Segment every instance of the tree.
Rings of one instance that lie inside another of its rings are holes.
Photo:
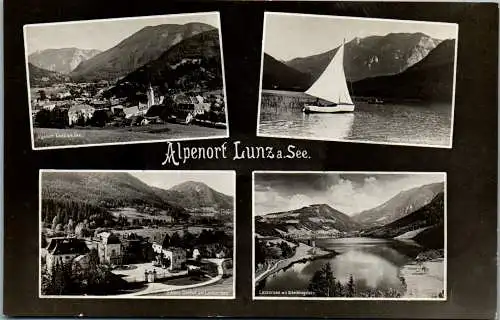
[[[177,247],[182,247],[182,241],[178,233],[176,232],[174,232],[171,237],[170,240],[170,246]]]
[[[63,231],[63,227],[61,223],[58,223],[56,226],[54,231],[57,232],[61,232]]]
[[[70,218],[68,221],[68,222],[65,228],[66,233],[70,234],[74,233],[75,229],[74,231],[74,224],[73,219]]]
[[[339,289],[336,284],[336,280],[333,274],[330,263],[326,263],[321,269],[316,271],[313,276],[309,284],[309,290],[315,293],[316,296],[320,296],[327,297],[335,296],[339,294]]]
[[[40,97],[40,100],[45,100],[47,99],[46,92],[43,90],[38,90],[38,92],[37,92]]]
[[[355,292],[355,285],[353,275],[351,274],[348,281],[346,289],[346,293],[348,297],[354,297],[356,293]]]
[[[59,214],[58,214],[55,216],[54,217],[52,221],[52,226],[51,228],[54,232],[55,230],[57,225],[59,224],[60,218]]]

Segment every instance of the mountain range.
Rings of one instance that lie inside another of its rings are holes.
[[[452,94],[455,48],[455,40],[441,40],[432,38],[422,33],[392,33],[385,36],[372,36],[361,39],[357,38],[345,44],[344,65],[347,80],[351,83],[351,94],[355,96],[362,96],[379,97],[389,99],[420,99],[425,100],[434,99],[449,100]],[[306,91],[322,73],[337,51],[338,47],[326,52],[306,57],[296,58],[289,61],[278,61],[266,53],[263,58],[263,89],[271,89],[301,91]]]
[[[426,244],[440,247],[439,236],[442,232],[444,220],[444,183],[434,183],[402,191],[381,205],[369,210],[364,211],[352,216],[347,215],[325,204],[312,205],[290,211],[267,214],[255,217],[255,232],[263,236],[281,236],[285,235],[300,236],[310,236],[314,234],[321,235],[321,234],[332,235],[340,233],[382,238],[390,238],[399,237],[413,239]]]
[[[400,73],[421,60],[439,44],[441,40],[432,38],[422,33],[391,33],[384,36],[371,36],[363,38],[356,38],[345,44],[344,55],[344,67],[347,79],[352,82],[367,78],[383,75],[388,75]],[[329,51],[319,54],[301,58],[296,58],[286,62],[286,65],[307,74],[311,75],[311,81],[314,82],[321,74],[336,53],[339,47],[337,47]]]
[[[162,209],[168,211],[188,211],[193,208],[233,209],[233,197],[222,194],[199,182],[186,182],[166,190],[150,186],[130,174],[120,172],[112,173],[90,172],[44,172],[42,178],[42,200],[48,200],[82,202],[109,209],[124,207],[138,207],[147,206]]]
[[[36,66],[31,63],[28,63],[29,79],[30,86],[35,87],[41,87],[70,80],[68,79],[70,78],[66,75],[61,74],[57,72],[44,69]]]
[[[64,74],[68,74],[76,68],[81,62],[89,59],[100,53],[101,51],[94,49],[81,49],[72,47],[74,48],[45,49],[47,50],[34,52],[28,56],[28,62],[39,68]]]
[[[150,84],[157,86],[164,89],[169,88],[195,89],[195,88],[218,89],[222,88],[223,83],[222,78],[222,72],[221,57],[219,39],[219,33],[217,29],[199,33],[188,38],[172,46],[157,58],[149,62],[123,77],[111,91],[118,96],[123,96],[131,92],[136,92],[132,89],[144,89]]]
[[[454,60],[455,52],[455,40],[446,40],[441,43],[423,59],[400,74],[389,76],[383,76],[365,79],[354,83],[353,88],[354,95],[365,96],[375,96],[387,99],[419,99],[424,100],[447,101],[451,102],[453,94]]]
[[[184,40],[201,33],[215,29],[214,27],[203,23],[189,23],[184,25],[172,24],[166,24],[154,26],[147,26],[133,34],[111,48],[79,64],[69,75],[76,81],[113,80],[124,76],[144,65],[159,58],[163,53]]]
[[[373,227],[374,226],[382,226],[393,222],[426,205],[431,202],[438,193],[443,192],[444,188],[443,183],[433,183],[403,191],[377,207],[363,211],[351,217],[353,220],[362,225]]]

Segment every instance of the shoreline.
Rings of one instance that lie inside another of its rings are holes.
[[[289,258],[280,260],[275,263],[269,268],[265,271],[259,275],[255,277],[254,283],[257,288],[259,282],[266,279],[267,277],[296,263],[301,263],[315,260],[320,258],[324,258],[337,255],[337,252],[333,251],[328,251],[322,248],[315,248],[318,252],[314,254],[310,254],[309,251],[313,248],[300,242],[299,247],[295,248],[298,250],[301,249],[300,253],[296,251],[295,255]]]

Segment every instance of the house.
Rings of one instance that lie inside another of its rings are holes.
[[[118,236],[114,234],[107,232],[103,232],[99,234],[98,233],[97,237],[99,241],[98,250],[99,255],[99,259],[101,263],[107,263],[117,265],[122,265],[122,247],[121,242]]]
[[[76,238],[70,238],[58,237],[51,239],[46,249],[47,251],[46,261],[47,265],[47,269],[50,273],[56,263],[64,264],[71,263],[76,257],[87,254],[90,251],[86,244],[84,240]]]
[[[51,104],[46,104],[42,105],[42,109],[46,110],[51,111],[56,107],[56,104],[54,103],[49,103]]]
[[[69,110],[68,111],[68,117],[69,125],[77,124],[81,119],[84,123],[85,123],[92,118],[93,115],[95,111],[95,108],[89,105],[85,104],[76,104],[72,106],[71,106]]]
[[[153,248],[152,250],[151,244],[144,239],[137,237],[133,237],[126,235],[121,239],[122,245],[122,255],[123,257],[122,262],[126,264],[135,263],[141,263],[150,261],[154,259]]]
[[[113,114],[118,114],[122,112],[123,112],[124,108],[123,105],[119,104],[117,105],[115,105],[111,107],[111,112],[112,110]]]
[[[198,95],[196,96],[192,96],[185,94],[176,94],[173,99],[176,105],[185,109],[192,109],[193,115],[202,114],[206,112],[210,111],[210,103],[205,103],[203,97]]]
[[[132,106],[134,107],[124,108],[123,111],[125,114],[125,118],[129,119],[130,118],[134,116],[139,116],[141,112],[138,107],[139,106]]]
[[[153,236],[152,248],[156,255],[163,259],[169,260],[171,262],[166,269],[170,271],[175,270],[185,269],[187,259],[186,250],[182,248],[167,245],[169,241],[164,241],[171,238],[166,233],[162,239],[160,234]]]
[[[69,92],[61,92],[57,93],[57,98],[62,99],[63,99],[71,97],[71,93]]]
[[[187,258],[186,257],[186,250],[181,248],[175,247],[171,247],[163,250],[164,258],[169,259],[170,261],[170,266],[166,269],[170,271],[173,270],[177,270],[184,269]]]

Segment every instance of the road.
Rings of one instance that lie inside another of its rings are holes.
[[[117,297],[137,296],[152,295],[179,290],[195,288],[205,286],[216,283],[222,279],[223,275],[223,269],[222,265],[225,259],[207,259],[207,260],[216,264],[218,272],[217,276],[214,277],[204,282],[188,285],[170,285],[156,282],[152,283],[147,283],[147,287],[143,290],[135,293],[121,295],[117,295]]]

